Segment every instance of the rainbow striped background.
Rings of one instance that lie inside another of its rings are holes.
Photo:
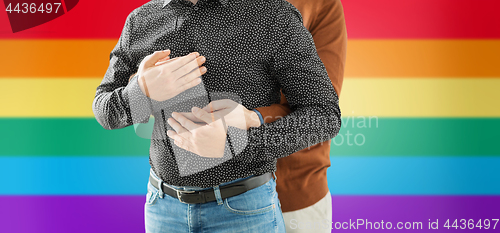
[[[343,0],[349,39],[345,80],[341,98],[343,125],[339,136],[332,141],[331,158],[332,166],[328,172],[330,189],[332,196],[334,223],[362,219],[375,222],[414,222],[423,222],[423,231],[428,231],[428,222],[438,219],[440,232],[446,219],[500,219],[500,46],[500,1],[496,0]],[[6,12],[0,13],[0,130],[0,232],[30,233],[37,232],[144,232],[143,207],[149,170],[148,155],[149,141],[136,136],[131,128],[109,131],[103,129],[94,119],[91,106],[95,91],[108,66],[109,53],[116,43],[128,13],[147,1],[83,0],[70,12],[46,24],[15,34],[11,32]],[[494,231],[475,227],[466,232]]]

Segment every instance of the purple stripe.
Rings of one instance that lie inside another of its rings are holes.
[[[0,232],[35,233],[48,232],[52,233],[107,232],[144,232],[144,196],[0,196]],[[413,230],[420,232],[430,231],[428,227],[429,220],[434,221],[439,218],[439,230],[432,230],[432,232],[440,232],[446,230],[443,226],[447,219],[474,219],[474,224],[480,219],[500,219],[500,196],[333,196],[332,200],[333,212],[333,222],[347,222],[359,219],[368,220],[375,226],[375,222],[379,223],[383,220],[385,225],[390,221],[395,228],[398,222],[422,222],[423,229]],[[373,231],[362,226],[349,231]],[[466,232],[483,232],[486,230],[475,228]],[[496,225],[496,230],[500,230],[500,223]],[[308,227],[303,224],[297,226]]]
[[[377,222],[384,221],[385,226],[387,222],[391,222],[393,231],[398,222],[407,223],[422,222],[423,229],[415,230],[409,230],[403,229],[403,231],[434,232],[438,232],[449,231],[454,232],[455,228],[448,229],[444,227],[445,222],[450,219],[450,226],[456,218],[458,220],[458,231],[460,231],[460,219],[474,219],[474,226],[479,219],[500,219],[500,196],[333,196],[332,200],[333,214],[333,223],[340,222],[338,223],[353,221],[361,220],[372,222],[372,226]],[[373,231],[377,229],[366,229],[366,224],[359,227],[349,229],[340,231],[366,232]],[[429,220],[434,223],[438,218],[439,230],[429,230]],[[486,230],[474,227],[474,229],[467,229],[466,232],[483,232]],[[500,230],[500,222],[496,225],[496,230]]]
[[[144,232],[144,206],[145,197],[139,196],[0,196],[0,232],[33,233],[72,233],[137,232]]]

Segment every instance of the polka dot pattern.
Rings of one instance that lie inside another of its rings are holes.
[[[239,178],[275,171],[277,159],[312,145],[328,140],[336,135],[340,128],[340,112],[337,95],[329,79],[325,67],[317,54],[312,35],[304,28],[300,12],[286,0],[199,0],[196,5],[186,0],[153,0],[129,13],[119,40],[110,55],[110,63],[103,80],[98,87],[93,104],[93,110],[98,122],[106,129],[117,129],[139,123],[147,123],[151,114],[155,119],[149,154],[150,165],[156,174],[166,183],[178,186],[210,187]],[[280,102],[280,89],[284,93],[293,112],[277,121],[247,130],[229,127],[224,158],[216,159],[201,158],[177,147],[165,135],[169,125],[164,123],[173,111],[189,110],[192,106],[202,107],[214,99],[230,98],[251,109]],[[129,81],[129,76],[136,72],[142,59],[153,52],[167,49],[171,50],[171,58],[182,56],[195,51],[206,57],[207,73],[202,76],[202,83],[168,100],[160,102],[149,99],[140,90],[136,76]]]

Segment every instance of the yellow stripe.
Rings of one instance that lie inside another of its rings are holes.
[[[415,117],[500,117],[500,110],[498,103],[500,99],[500,93],[497,89],[500,85],[500,79],[484,78],[427,78],[347,78],[344,82],[340,103],[343,116]],[[0,117],[93,117],[91,105],[94,97],[96,88],[101,83],[101,78],[49,78],[45,79],[35,78],[2,78],[0,82],[2,103],[0,109]]]
[[[357,78],[353,79],[346,79],[344,83],[340,100],[342,116],[369,116],[392,117],[500,117],[500,109],[498,103],[500,100],[500,93],[497,88],[500,87],[500,79],[482,78],[473,78],[469,79],[461,78],[400,78],[396,79],[392,78]]]
[[[95,94],[96,88],[100,83],[102,79],[92,78],[43,78],[4,78],[0,80],[1,93],[0,91],[0,98],[3,100],[0,108],[0,117],[93,117],[92,104]]]

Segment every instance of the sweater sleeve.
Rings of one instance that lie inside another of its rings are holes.
[[[325,66],[329,76],[338,96],[340,96],[344,77],[344,72],[346,60],[347,40],[347,34],[344,13],[342,4],[340,0],[335,0],[331,1],[325,1],[329,3],[320,7],[317,12],[317,16],[311,24],[310,33],[312,34],[318,54]]]
[[[278,104],[273,104],[269,106],[260,107],[255,109],[255,110],[260,111],[259,112],[262,116],[264,123],[270,123],[289,114],[291,112],[290,107],[287,100],[286,99],[282,93],[281,98],[281,102]]]

